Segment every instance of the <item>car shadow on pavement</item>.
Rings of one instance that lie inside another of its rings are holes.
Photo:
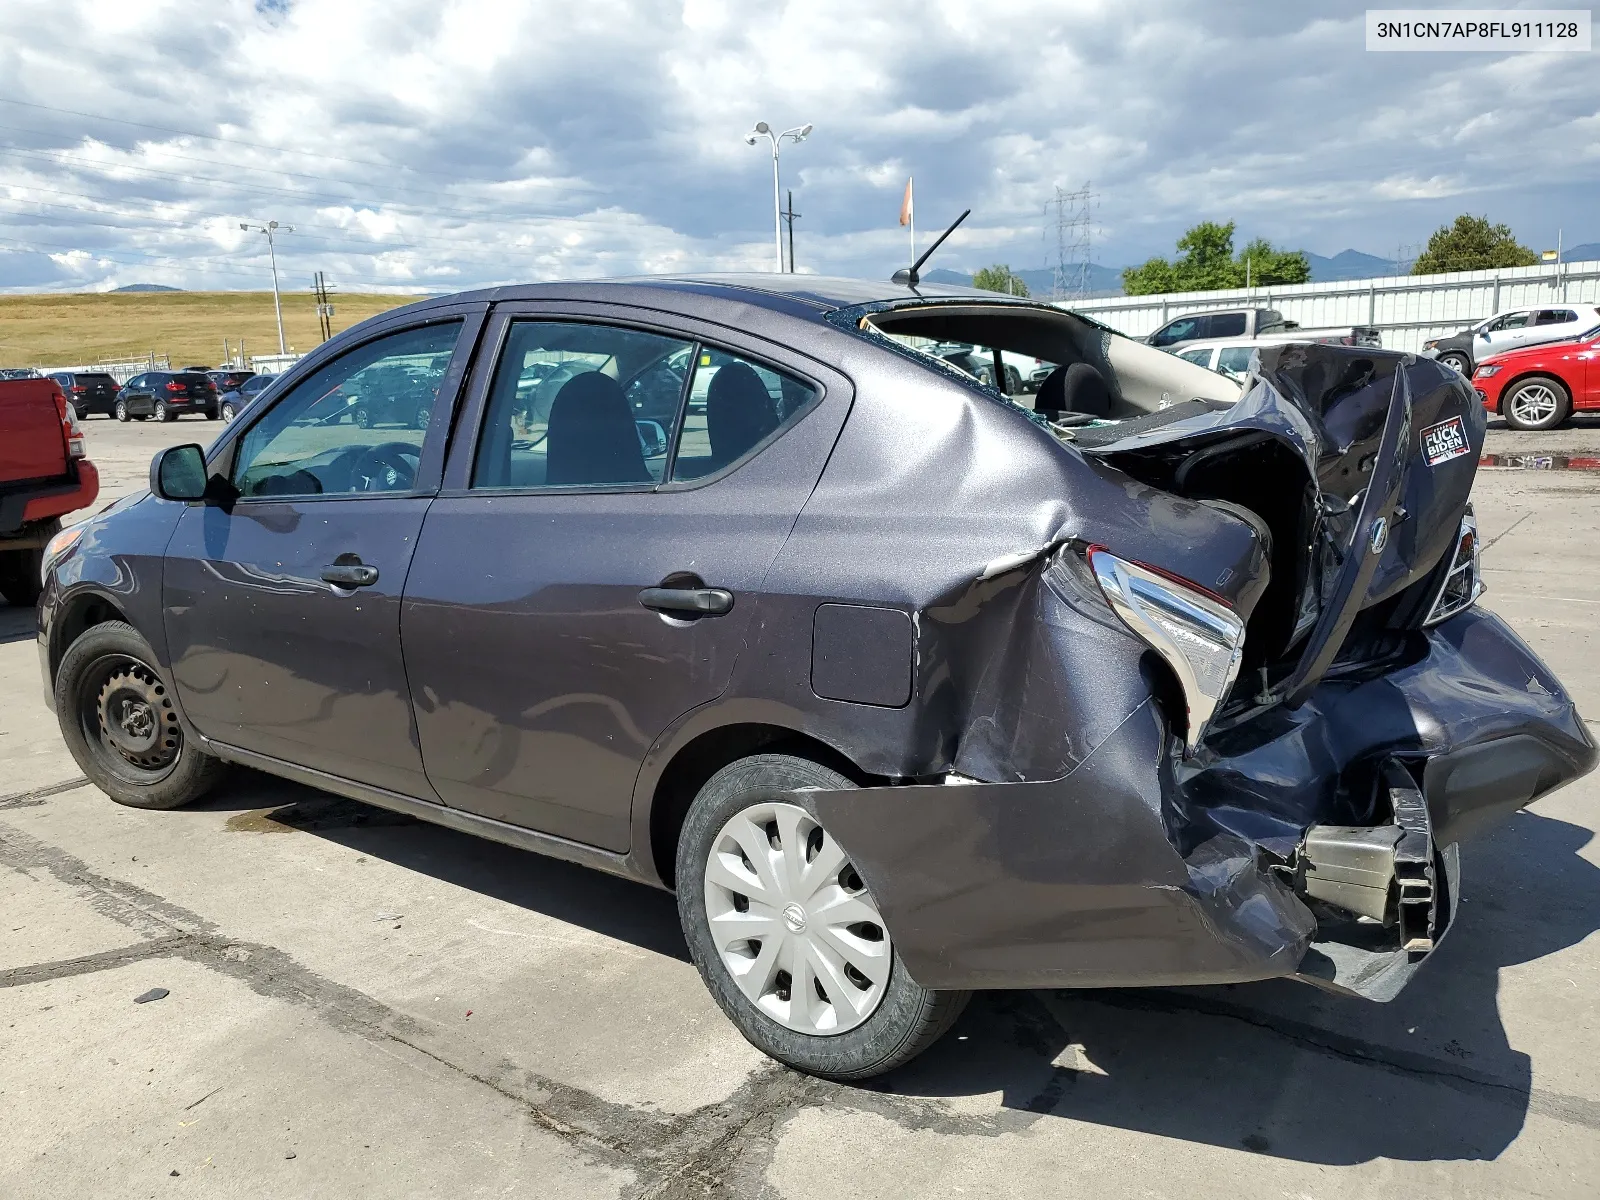
[[[479,838],[243,768],[237,768],[219,793],[196,809],[236,813],[227,823],[228,828],[249,833],[305,832],[448,883],[587,929],[666,957],[689,961],[671,894],[589,869]]]
[[[30,606],[12,606],[0,600],[0,644],[5,644],[34,639],[36,635],[36,611]]]
[[[1464,897],[1455,929],[1397,1000],[1383,1006],[1287,981],[1210,988],[990,993],[978,995],[948,1038],[875,1088],[901,1096],[955,1098],[997,1093],[1004,1108],[1321,1164],[1353,1164],[1381,1157],[1404,1160],[1494,1159],[1519,1135],[1529,1108],[1600,1131],[1600,1102],[1533,1091],[1530,1058],[1509,1045],[1497,1004],[1500,968],[1530,961],[1574,945],[1600,926],[1600,870],[1580,856],[1590,830],[1526,812],[1463,852]]]

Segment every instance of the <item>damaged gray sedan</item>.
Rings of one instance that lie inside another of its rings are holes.
[[[1563,686],[1500,619],[1479,608],[1478,534],[1468,502],[1486,417],[1460,375],[1433,362],[1367,348],[1289,344],[1262,349],[1242,385],[1055,308],[993,295],[788,275],[547,284],[432,299],[367,321],[314,351],[205,450],[180,445],[156,457],[150,490],[59,536],[47,550],[38,637],[47,698],[82,769],[119,803],[175,809],[212,791],[235,762],[438,823],[674,890],[691,955],[717,1002],[754,1045],[803,1071],[858,1080],[905,1063],[948,1029],[973,989],[1201,984],[1292,977],[1381,1001],[1393,997],[1451,927],[1461,886],[1457,845],[1595,765],[1596,749]],[[358,373],[435,396],[421,428],[350,424],[341,387]],[[1058,364],[1026,408],[931,350],[970,344],[1002,381],[1007,355]]]

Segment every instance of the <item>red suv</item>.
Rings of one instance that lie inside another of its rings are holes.
[[[43,548],[60,529],[60,516],[94,503],[100,485],[96,468],[85,456],[84,437],[75,414],[55,379],[0,380],[0,594],[13,605],[34,605],[39,595]]]

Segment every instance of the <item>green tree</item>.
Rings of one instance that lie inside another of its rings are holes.
[[[1232,246],[1236,223],[1207,222],[1191,227],[1177,242],[1179,257],[1171,261],[1158,257],[1123,272],[1124,292],[1133,295],[1240,288],[1248,283],[1276,284],[1308,282],[1310,275],[1309,261],[1303,251],[1275,250],[1265,238],[1254,239],[1236,257]]]
[[[1517,242],[1509,226],[1505,224],[1491,225],[1486,216],[1476,217],[1463,213],[1451,224],[1440,228],[1432,234],[1425,250],[1413,265],[1411,273],[1415,275],[1533,265],[1540,260],[1533,251]]]
[[[972,285],[976,288],[1000,292],[1015,296],[1026,297],[1030,294],[1027,284],[1006,264],[995,264],[979,269],[974,275]]]

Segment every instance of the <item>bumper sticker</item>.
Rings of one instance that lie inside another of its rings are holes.
[[[1462,420],[1457,416],[1421,430],[1422,444],[1427,463],[1431,467],[1467,454],[1469,450]]]

